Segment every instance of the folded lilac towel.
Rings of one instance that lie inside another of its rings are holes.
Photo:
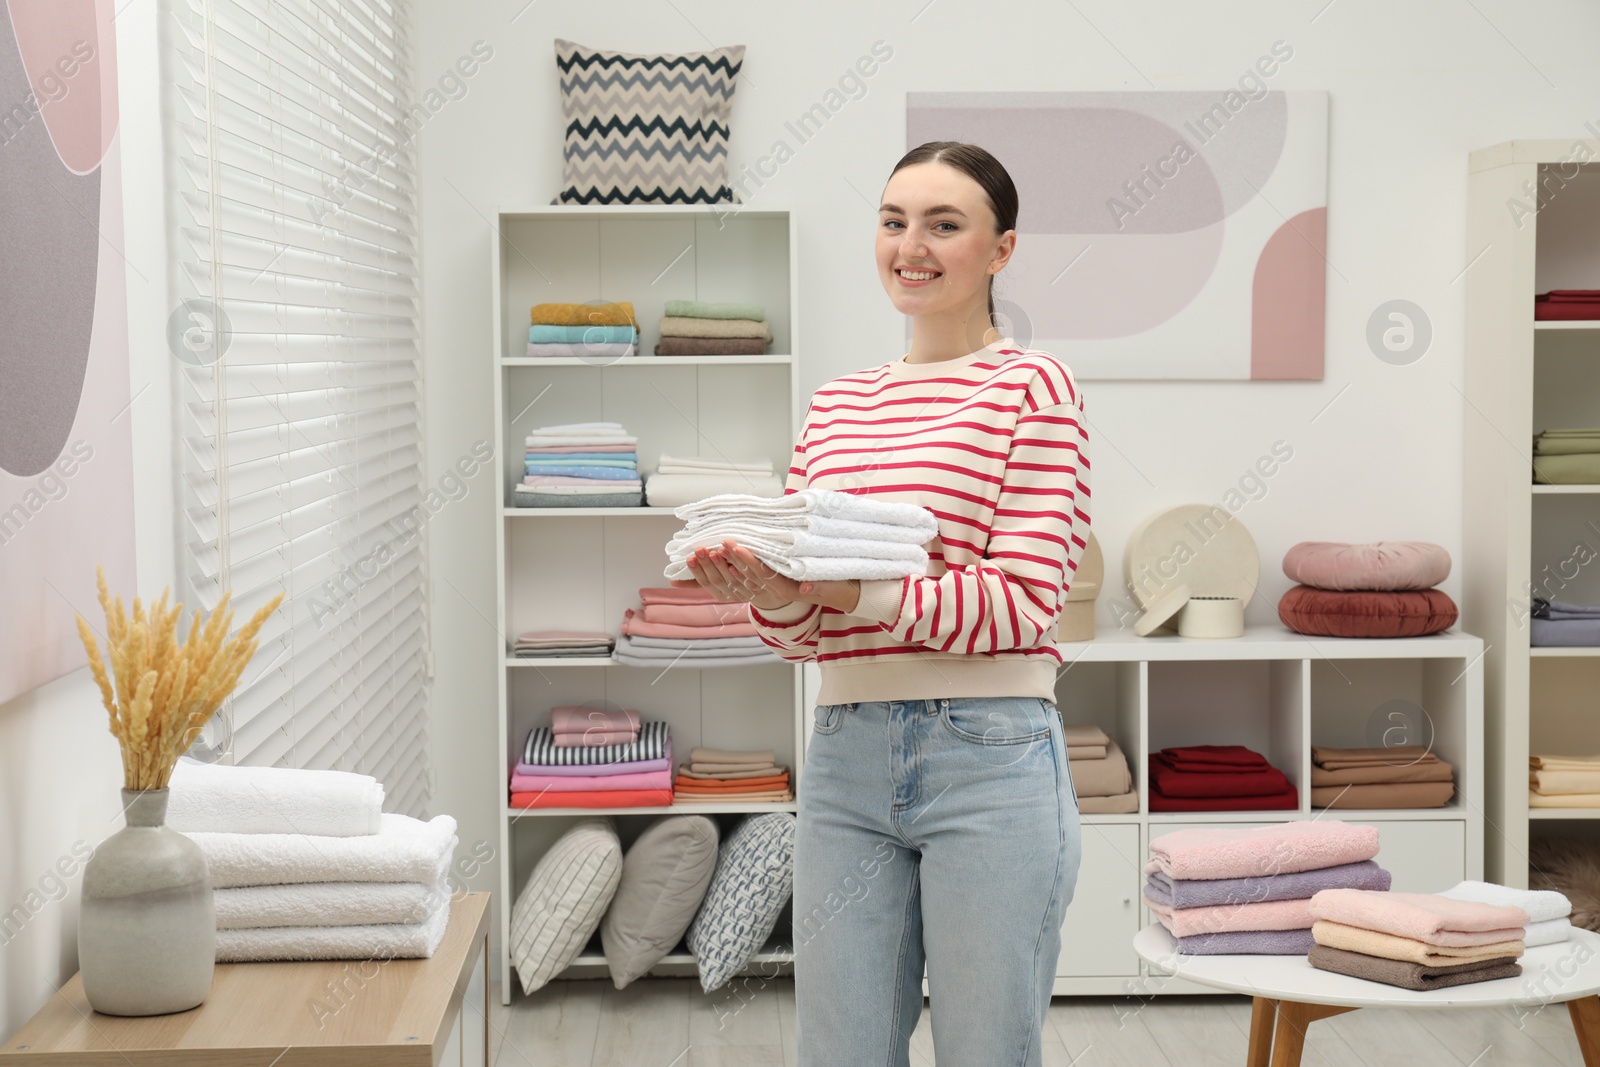
[[[1438,945],[1468,946],[1501,940],[1519,939],[1530,918],[1521,907],[1460,900],[1435,894],[1380,892],[1341,888],[1320,891],[1311,899],[1310,910],[1314,918]]]
[[[610,764],[532,765],[519,762],[515,765],[513,774],[523,776],[603,776],[612,777],[661,770],[670,770],[672,763],[670,756],[661,759],[620,762]]]
[[[1148,875],[1144,893],[1151,899],[1172,909],[1250,903],[1310,897],[1320,890],[1334,888],[1388,890],[1392,883],[1391,873],[1371,860],[1305,871],[1255,877],[1212,879],[1173,879],[1159,871]]]
[[[1175,937],[1182,937],[1219,932],[1310,929],[1313,923],[1306,898],[1243,904],[1232,904],[1193,908],[1172,909],[1156,902],[1146,895],[1146,901],[1152,913]]]
[[[1326,820],[1303,820],[1254,828],[1194,828],[1172,831],[1152,839],[1149,846],[1153,858],[1143,867],[1146,874],[1161,872],[1175,879],[1213,879],[1263,876],[1316,869],[1371,859],[1380,851],[1377,827]]]
[[[510,780],[510,792],[568,792],[621,789],[672,789],[673,780],[671,768],[650,772],[613,775],[513,775]]]
[[[1201,955],[1257,954],[1272,955],[1306,955],[1315,943],[1310,929],[1272,931],[1235,931],[1179,937],[1175,940],[1180,954]]]

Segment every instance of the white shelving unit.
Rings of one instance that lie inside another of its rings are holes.
[[[685,761],[692,745],[772,749],[797,783],[802,745],[802,671],[786,661],[704,669],[682,663],[661,671],[615,663],[610,657],[513,659],[509,643],[521,631],[550,628],[607,630],[617,635],[625,609],[637,606],[640,587],[666,585],[664,544],[681,525],[670,507],[515,508],[512,488],[523,476],[524,435],[535,425],[615,419],[637,436],[640,474],[653,472],[660,454],[769,458],[782,479],[798,432],[797,236],[794,217],[785,209],[631,206],[547,206],[499,210],[490,242],[495,434],[503,503],[496,518],[497,616],[507,642],[497,651],[499,764],[490,772],[501,813],[499,921],[502,1000],[509,1005],[513,979],[507,936],[514,899],[546,848],[589,809],[520,809],[509,807],[507,776],[530,728],[549,725],[552,706],[574,704],[635,708],[643,719],[669,721],[675,762]],[[630,300],[641,328],[640,356],[606,361],[525,356],[530,308],[534,303]],[[775,354],[759,356],[651,356],[667,299],[749,302],[765,306]],[[661,815],[687,813],[716,816],[726,829],[740,813],[795,809],[793,802],[592,809],[616,817],[625,846]],[[787,958],[793,930],[786,916],[755,963],[766,974]],[[607,974],[596,937],[565,976],[594,977]],[[682,950],[669,955],[655,974],[693,974],[694,958]]]
[[[1167,636],[1139,638],[1129,630],[1102,632],[1092,641],[1058,645],[1068,665],[1059,672],[1055,699],[1066,723],[1094,723],[1114,737],[1129,759],[1139,794],[1138,813],[1082,816],[1080,876],[1064,921],[1055,995],[1151,995],[1207,992],[1204,988],[1150,973],[1130,947],[1134,933],[1153,920],[1143,902],[1143,867],[1151,838],[1184,826],[1257,825],[1316,818],[1378,825],[1382,849],[1376,860],[1392,872],[1397,891],[1436,891],[1484,873],[1483,641],[1459,631],[1407,639],[1308,638],[1276,624],[1250,627],[1237,639],[1209,640]],[[1266,755],[1298,788],[1301,803],[1295,811],[1176,813],[1150,812],[1145,756],[1172,745],[1244,744]],[[1425,742],[1455,769],[1456,795],[1446,807],[1433,809],[1357,810],[1310,808],[1311,745],[1361,747]],[[816,692],[817,667],[807,664],[808,692]]]
[[[1515,140],[1470,153],[1468,175],[1464,487],[1464,592],[1462,623],[1487,641],[1485,714],[1492,757],[1487,766],[1488,817],[1496,829],[1486,842],[1490,878],[1525,888],[1530,831],[1600,837],[1600,809],[1530,809],[1528,805],[1527,760],[1530,752],[1590,755],[1600,751],[1600,648],[1532,648],[1528,620],[1534,594],[1581,603],[1600,603],[1600,485],[1536,485],[1531,478],[1532,434],[1546,428],[1600,424],[1600,322],[1534,320],[1534,294],[1556,288],[1600,288],[1600,257],[1595,254],[1596,221],[1600,219],[1600,164],[1576,162],[1581,152],[1600,159],[1600,140]]]

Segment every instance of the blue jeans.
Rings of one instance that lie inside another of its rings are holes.
[[[926,963],[934,1045],[940,1067],[1040,1067],[1041,1042],[1060,950],[1060,926],[1074,890],[1081,855],[1079,816],[1055,703],[1034,697],[970,697],[819,705],[799,785],[794,894],[795,976],[799,1067],[908,1067],[909,1041],[921,1014],[923,969]]]

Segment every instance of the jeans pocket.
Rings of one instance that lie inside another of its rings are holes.
[[[970,743],[982,745],[1006,745],[1039,742],[1050,738],[1051,729],[1046,714],[1054,714],[1053,706],[1038,698],[1006,697],[1002,698],[955,698],[942,702],[942,721],[955,736]]]
[[[843,721],[843,715],[846,705],[842,704],[831,704],[827,705],[817,705],[814,710],[814,734],[832,734],[839,729]]]

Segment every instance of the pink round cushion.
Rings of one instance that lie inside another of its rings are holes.
[[[1457,607],[1449,596],[1438,589],[1386,592],[1362,591],[1336,591],[1314,588],[1301,584],[1289,589],[1278,603],[1278,617],[1289,629],[1302,634],[1337,637],[1382,638],[1423,636],[1448,629],[1458,618]]]
[[[1430,589],[1446,579],[1451,569],[1451,559],[1448,551],[1438,544],[1418,541],[1381,541],[1367,544],[1353,544],[1329,542],[1300,542],[1289,549],[1283,560],[1283,572],[1293,581],[1319,589],[1386,591]]]

